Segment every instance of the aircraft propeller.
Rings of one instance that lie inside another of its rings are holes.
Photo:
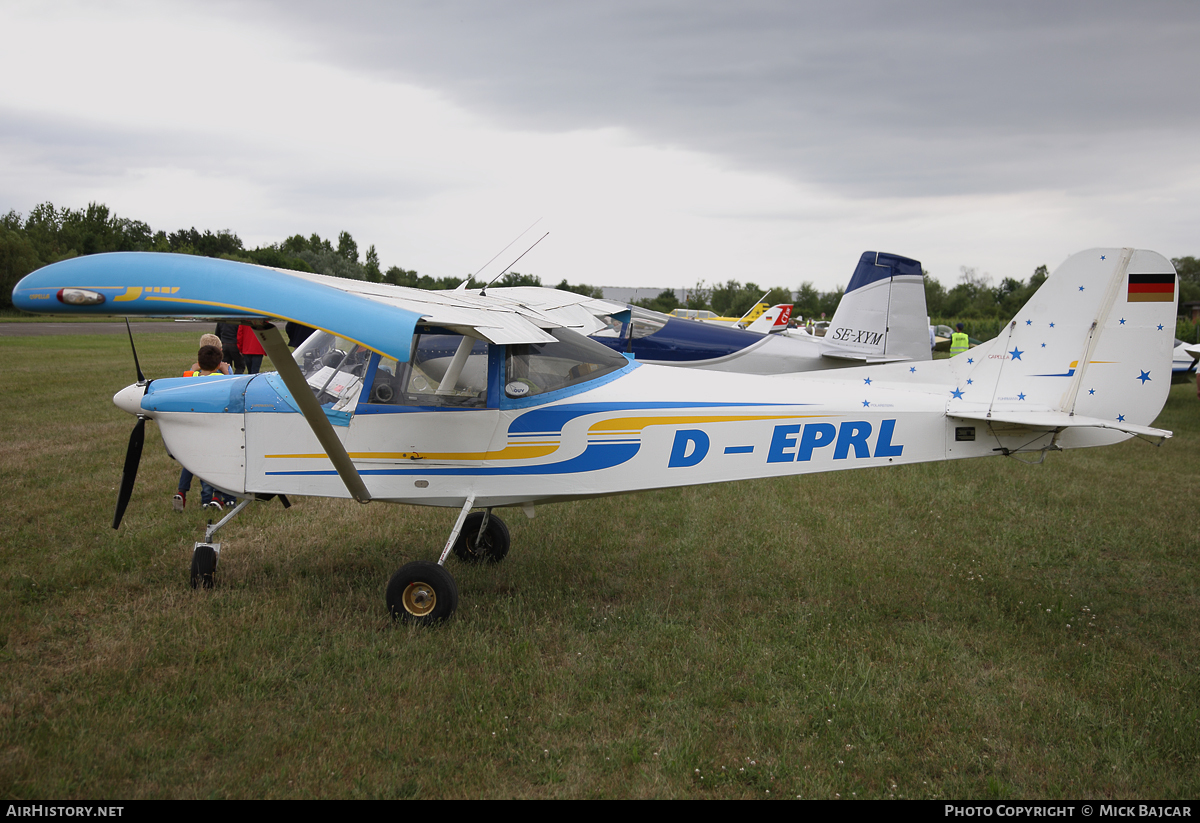
[[[123,473],[112,528],[118,529],[133,490],[144,442],[145,417],[140,416],[131,434],[125,460]]]
[[[139,414],[137,422],[131,434],[126,454],[122,478],[112,528],[118,529],[131,496],[144,444],[145,416]],[[140,367],[128,319],[126,318],[127,331],[129,335],[137,377],[137,386],[141,388],[144,396],[145,390],[151,381],[146,379]]]

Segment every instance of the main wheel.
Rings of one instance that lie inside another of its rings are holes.
[[[479,534],[482,521],[485,516],[483,512],[475,512],[468,515],[464,522],[462,529],[453,547],[453,551],[461,561],[471,563],[487,562],[496,563],[503,559],[509,551],[511,541],[507,525],[498,517],[492,514],[488,519],[488,524],[481,538]]]
[[[217,563],[217,554],[210,545],[200,545],[194,549],[191,568],[190,583],[193,589],[201,586],[206,589],[212,589],[214,584],[213,576]]]
[[[386,599],[389,610],[393,618],[423,625],[431,625],[450,618],[456,610],[458,603],[458,590],[453,577],[439,564],[427,561],[415,561],[406,565],[394,574],[387,587]]]

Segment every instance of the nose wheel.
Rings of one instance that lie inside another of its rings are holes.
[[[193,589],[200,587],[210,590],[214,585],[214,574],[218,558],[219,544],[200,543],[194,549],[191,567],[190,584]]]

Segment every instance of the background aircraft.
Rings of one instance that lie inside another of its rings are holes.
[[[139,418],[130,440],[114,528],[132,492],[146,419],[154,419],[171,454],[205,481],[244,500],[193,548],[192,582],[211,585],[220,546],[211,537],[252,499],[280,495],[315,495],[452,507],[460,511],[438,562],[416,561],[401,567],[388,584],[386,601],[393,616],[424,623],[441,621],[457,609],[458,589],[443,564],[452,550],[463,561],[499,561],[509,552],[509,530],[491,510],[518,505],[531,517],[536,504],[657,488],[1000,454],[1013,455],[1114,443],[1135,435],[1162,441],[1171,433],[1150,427],[1169,391],[1177,280],[1170,262],[1154,252],[1097,248],[1073,256],[1057,269],[999,337],[952,359],[782,376],[727,374],[718,382],[690,371],[639,364],[582,335],[600,325],[601,302],[548,289],[434,293],[288,272],[199,257],[137,253],[97,255],[59,262],[25,277],[13,292],[16,307],[52,313],[235,317],[252,325],[279,373],[220,378],[140,380],[117,393],[114,402]],[[272,321],[294,320],[321,329],[292,355]]]
[[[1198,360],[1200,360],[1200,344],[1190,344],[1176,339],[1174,341],[1175,347],[1173,351],[1173,379],[1177,382],[1181,382],[1187,379],[1188,375],[1196,372]]]
[[[772,306],[761,300],[740,318],[722,317],[711,311],[682,308],[675,308],[667,316],[684,319],[699,320],[706,323],[730,326],[765,333],[782,331],[787,328],[793,304],[777,304]]]
[[[763,310],[752,318],[744,326],[747,330],[767,334],[784,332],[788,329],[793,310],[793,304],[777,304],[769,307],[761,303],[755,308]]]
[[[920,262],[892,254],[869,252],[863,253],[824,338],[797,329],[769,335],[727,324],[682,319],[632,306],[612,315],[609,326],[592,337],[615,351],[628,353],[643,363],[752,374],[777,374],[849,367],[870,363],[928,361],[931,357],[923,277]]]

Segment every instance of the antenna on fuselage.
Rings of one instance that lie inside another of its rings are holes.
[[[486,296],[486,288],[490,286],[497,280],[506,273],[522,258],[537,245],[548,236],[549,232],[547,232],[541,237],[499,274],[486,284],[481,290],[481,296]]]
[[[530,231],[543,218],[539,217],[529,227],[519,234],[473,274],[457,286],[455,290],[465,290],[468,284],[493,262],[497,258],[522,237]]]

